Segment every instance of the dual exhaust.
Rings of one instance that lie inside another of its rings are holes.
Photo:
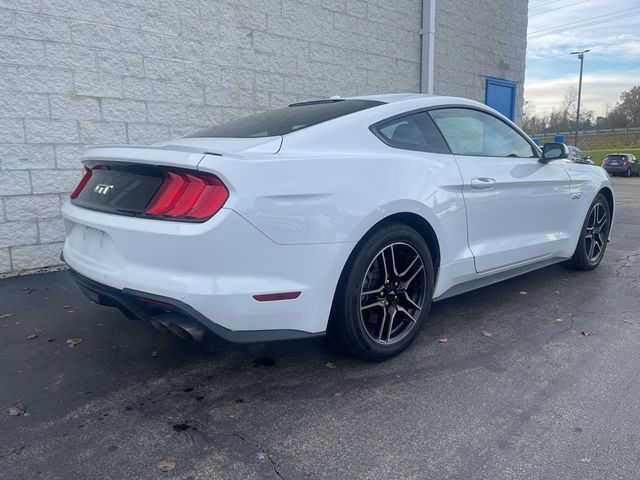
[[[203,341],[207,330],[201,325],[194,321],[177,314],[169,312],[158,315],[150,316],[145,319],[149,324],[161,332],[177,336],[183,340],[190,341],[199,342]]]

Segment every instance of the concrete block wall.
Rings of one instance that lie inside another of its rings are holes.
[[[487,76],[510,80],[516,83],[516,122],[521,123],[522,116],[526,47],[526,36],[528,17],[528,0],[501,0],[479,1],[437,0],[436,7],[436,19],[434,81],[434,94],[461,96],[484,102],[485,98],[485,81]]]
[[[81,176],[80,153],[86,145],[112,143],[149,143],[188,133],[221,120],[302,100],[337,94],[346,95],[419,90],[421,0],[0,0],[0,273],[15,272],[59,264],[64,229],[59,209]]]

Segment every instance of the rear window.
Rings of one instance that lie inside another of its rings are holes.
[[[286,107],[257,114],[228,122],[223,123],[187,136],[187,138],[210,137],[244,138],[278,136],[290,133],[336,118],[383,104],[383,102],[368,100],[323,100],[293,104]]]
[[[623,161],[627,159],[626,155],[607,155],[606,159],[609,160],[621,160]]]

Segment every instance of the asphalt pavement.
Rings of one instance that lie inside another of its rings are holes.
[[[463,479],[640,479],[640,178],[615,178],[617,209],[613,237],[601,266],[593,272],[578,272],[555,266],[434,304],[430,322],[405,354],[384,363],[368,364],[343,356],[321,340],[243,346],[225,344],[197,345],[186,343],[122,316],[118,311],[90,304],[65,272],[0,279],[0,479]]]

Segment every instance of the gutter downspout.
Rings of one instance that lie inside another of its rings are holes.
[[[435,29],[436,0],[422,0],[422,27],[420,31],[421,39],[421,72],[420,89],[421,93],[434,94],[434,65]]]

